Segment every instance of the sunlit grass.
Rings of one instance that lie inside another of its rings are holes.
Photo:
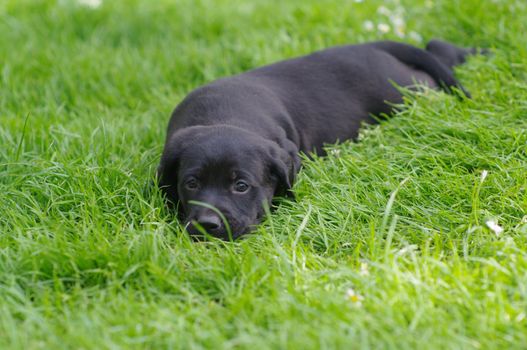
[[[525,44],[527,9],[525,1],[274,1],[69,1],[1,1],[0,7],[0,348],[295,348],[523,348],[527,342],[527,48]],[[162,147],[170,111],[192,88],[219,77],[333,45],[393,38],[421,46],[436,36],[463,45],[493,48],[493,57],[475,57],[456,74],[474,98],[463,101],[433,90],[407,97],[407,108],[391,121],[363,130],[360,142],[329,146],[329,157],[306,159],[294,189],[296,200],[283,199],[255,234],[237,242],[191,242],[164,206],[160,194],[150,186]]]

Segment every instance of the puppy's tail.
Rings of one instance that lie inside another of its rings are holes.
[[[430,52],[433,55],[446,65],[447,67],[451,69],[455,66],[462,64],[466,61],[467,56],[480,54],[483,55],[489,55],[490,51],[487,49],[471,48],[467,48],[459,47],[448,42],[436,39],[432,39],[434,40],[430,40],[426,46],[426,51]]]
[[[373,44],[378,48],[388,53],[407,65],[413,67],[426,73],[445,91],[459,96],[458,92],[461,92],[465,97],[470,98],[471,96],[469,92],[461,85],[454,76],[453,71],[431,53],[407,44],[386,41],[388,42],[380,42]]]

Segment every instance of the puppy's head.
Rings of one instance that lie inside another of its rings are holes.
[[[225,239],[236,238],[250,231],[255,224],[259,223],[265,212],[265,206],[270,204],[274,195],[285,195],[290,188],[299,166],[299,160],[296,148],[290,141],[284,146],[242,129],[230,126],[194,126],[179,130],[168,137],[158,170],[158,180],[161,188],[172,203],[179,203],[178,212],[190,235],[200,235],[205,232],[216,237]]]

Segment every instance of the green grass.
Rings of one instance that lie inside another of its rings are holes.
[[[0,8],[0,349],[238,348],[243,349],[394,348],[527,348],[527,45],[527,6],[524,0],[378,1],[303,0],[213,1],[104,1],[99,9],[81,5],[72,0],[40,1],[2,0]],[[329,157],[306,160],[295,187],[296,201],[283,200],[257,233],[236,242],[191,243],[165,207],[159,193],[148,189],[161,152],[168,118],[173,107],[193,88],[218,77],[329,46],[389,38],[420,45],[435,37],[466,45],[493,48],[492,58],[476,57],[456,72],[474,98],[467,102],[433,91],[409,96],[406,110],[390,121],[364,130],[360,143],[332,146]],[[404,17],[404,38],[399,38],[393,30],[394,16]],[[505,230],[497,236],[485,223],[495,219]],[[346,295],[351,288],[363,298],[360,304]],[[376,28],[380,22],[392,25],[386,34]],[[407,11],[394,15],[402,5]]]

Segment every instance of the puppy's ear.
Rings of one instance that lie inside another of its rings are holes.
[[[174,182],[167,179],[169,171],[166,170],[165,166],[160,164],[157,169],[156,176],[156,181],[158,186],[163,194],[164,194],[167,201],[168,207],[172,209],[176,207],[177,203],[179,202],[179,198],[177,188],[177,177]]]
[[[179,168],[179,157],[181,150],[181,137],[177,134],[173,134],[166,142],[157,171],[156,176],[158,185],[169,201],[170,207],[175,207],[179,200],[177,188],[177,181],[178,183],[177,175]]]
[[[275,196],[288,196],[292,198],[293,194],[291,191],[296,175],[300,169],[300,159],[297,146],[289,140],[284,140],[280,145],[274,144],[269,153],[270,155],[270,167],[271,175],[277,179],[277,185],[275,191]]]

